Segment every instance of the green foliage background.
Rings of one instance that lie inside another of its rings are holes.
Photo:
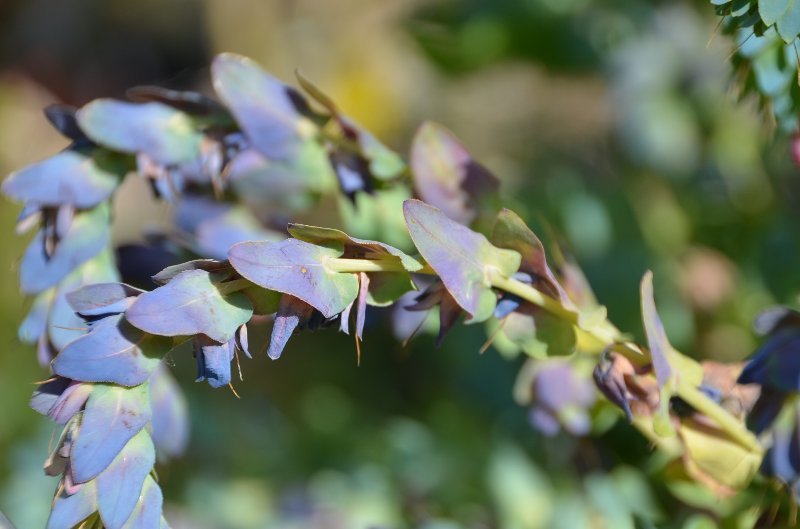
[[[424,117],[446,124],[502,179],[504,200],[542,233],[548,224],[564,235],[616,325],[640,338],[637,285],[644,269],[654,269],[660,310],[673,345],[699,359],[743,360],[757,344],[749,325],[756,312],[776,302],[796,305],[800,282],[800,180],[788,153],[788,139],[776,133],[752,99],[739,102],[727,62],[734,43],[714,31],[717,19],[706,2],[599,0],[419,1],[415,2],[206,0],[150,1],[9,1],[0,8],[0,168],[3,175],[64,146],[39,113],[53,101],[81,104],[96,96],[121,96],[127,86],[146,83],[202,88],[212,54],[229,50],[251,56],[287,82],[296,66],[327,89],[343,108],[401,153]],[[193,440],[187,457],[160,470],[173,528],[486,527],[714,527],[711,515],[726,527],[752,527],[754,506],[770,504],[771,498],[745,494],[734,504],[705,499],[687,484],[664,485],[670,470],[609,408],[596,409],[597,440],[543,437],[528,427],[525,412],[513,402],[511,391],[521,358],[508,362],[495,352],[476,353],[485,339],[482,328],[458,326],[437,350],[426,333],[402,348],[378,311],[370,313],[360,368],[351,338],[325,330],[293,339],[280,363],[261,355],[245,365],[239,401],[229,392],[192,384],[194,365],[188,353],[175,358],[174,371],[191,398]],[[25,241],[12,235],[18,204],[0,203],[1,276],[0,286],[0,507],[20,529],[43,527],[55,483],[39,471],[52,432],[50,424],[25,406],[35,380],[45,377],[30,349],[17,343],[16,328],[27,305],[18,293],[15,264]],[[128,243],[168,219],[167,207],[152,203],[143,184],[128,180],[115,205],[115,240]],[[325,201],[304,220],[332,226],[342,224],[338,205]]]

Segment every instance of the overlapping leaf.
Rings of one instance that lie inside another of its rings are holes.
[[[474,321],[482,321],[490,317],[496,305],[496,296],[492,289],[492,277],[496,274],[506,277],[513,275],[519,267],[521,260],[520,254],[515,251],[495,247],[482,235],[450,219],[441,211],[418,200],[409,200],[404,203],[404,212],[409,232],[415,245],[427,262],[436,272],[452,296],[464,310],[468,312]]]
[[[106,319],[89,333],[69,343],[58,355],[53,362],[52,366],[55,373],[62,376],[86,382],[110,382],[126,386],[135,386],[147,381],[163,357],[173,346],[172,341],[166,338],[145,333],[134,327],[119,314]]]
[[[71,456],[72,476],[76,482],[82,483],[94,478],[107,468],[130,439],[140,431],[151,419],[151,408],[148,388],[146,384],[130,388],[112,385],[98,384],[94,388],[87,402],[80,427],[80,432],[72,447]]]
[[[453,134],[442,126],[431,122],[426,122],[418,130],[412,143],[410,163],[414,179],[414,187],[417,194],[422,200],[439,208],[450,218],[464,224],[469,224],[479,213],[479,200],[484,199],[486,194],[496,191],[499,183],[491,173],[473,159],[464,147]]]
[[[147,293],[140,295],[134,304],[126,311],[126,318],[134,326],[148,333],[164,336],[174,336],[204,334],[218,342],[226,342],[232,338],[237,328],[252,317],[252,308],[248,299],[239,292],[223,295],[209,272],[202,270],[189,270],[178,275],[167,284]]]
[[[230,262],[239,274],[261,287],[297,297],[319,310],[326,318],[330,318],[343,311],[355,298],[358,292],[358,281],[355,275],[335,272],[325,266],[325,260],[339,257],[344,253],[341,245],[338,249],[318,246],[295,239],[288,239],[277,243],[263,242],[248,242],[237,244],[230,249],[228,256]]]
[[[97,510],[97,496],[96,485],[93,480],[80,486],[79,490],[71,495],[64,491],[56,497],[45,529],[72,529]]]
[[[295,73],[301,87],[314,99],[324,107],[339,124],[346,137],[356,142],[360,149],[359,158],[363,157],[368,163],[370,174],[379,180],[388,180],[396,177],[404,171],[406,166],[401,157],[378,140],[375,136],[342,113],[332,99],[308,79],[299,72]],[[344,185],[342,190],[347,191]]]
[[[143,491],[143,485],[155,462],[155,451],[153,443],[147,431],[142,430],[132,437],[111,463],[96,479],[97,484],[98,510],[106,529],[121,529],[132,514]]]
[[[43,161],[36,163],[11,174],[2,184],[2,192],[17,200],[35,203],[40,206],[50,206],[69,205],[82,209],[92,208],[110,197],[128,168],[124,160],[117,155],[102,149],[85,149],[65,150]]]
[[[20,277],[21,289],[27,294],[35,294],[55,285],[81,264],[95,256],[107,246],[109,241],[109,212],[107,204],[102,204],[93,209],[76,215],[68,231],[59,241],[52,255],[48,258],[44,246],[44,234],[41,230],[34,238],[26,250],[21,263]]]
[[[77,118],[81,129],[96,143],[114,150],[131,154],[144,153],[157,163],[164,165],[173,165],[194,160],[199,156],[202,134],[196,130],[189,116],[180,111],[160,103],[132,103],[108,99],[98,99],[88,104],[78,111]]]
[[[148,476],[145,480],[141,493],[131,516],[121,529],[145,529],[168,528],[165,521],[162,516],[163,495],[158,485],[152,477]]]
[[[75,312],[82,316],[94,318],[106,315],[122,313],[132,304],[136,297],[144,291],[123,283],[97,283],[87,285],[66,294],[66,299]]]
[[[234,116],[237,122],[254,147],[270,159],[285,160],[292,158],[297,152],[304,138],[303,128],[311,125],[297,111],[286,86],[263,70],[259,65],[247,58],[229,53],[224,53],[215,58],[211,68],[214,87],[215,91]]]

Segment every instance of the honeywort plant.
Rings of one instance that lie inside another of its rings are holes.
[[[247,326],[255,317],[275,314],[267,354],[277,360],[291,336],[299,330],[333,326],[362,342],[367,306],[402,304],[399,319],[435,308],[439,313],[439,341],[462,316],[469,323],[486,323],[492,340],[502,340],[529,355],[513,391],[520,403],[531,407],[532,424],[544,432],[587,433],[596,387],[644,435],[691,478],[725,497],[746,489],[760,471],[791,486],[797,481],[797,359],[799,315],[786,309],[768,312],[758,326],[769,338],[739,378],[755,392],[732,383],[742,367],[697,362],[671,347],[656,309],[650,272],[641,281],[641,305],[646,344],[636,344],[607,319],[605,308],[597,302],[579,268],[556,247],[549,262],[542,242],[513,211],[492,209],[497,180],[471,157],[451,132],[434,123],[423,124],[414,139],[408,163],[342,113],[322,91],[298,74],[299,84],[313,102],[242,57],[224,53],[211,66],[216,97],[149,87],[130,90],[130,101],[96,100],[79,109],[49,107],[45,115],[73,143],[61,153],[10,175],[2,191],[25,204],[18,229],[38,229],[21,262],[21,290],[35,297],[19,338],[37,345],[39,361],[53,374],[35,392],[30,405],[64,427],[45,464],[47,474],[60,477],[47,529],[166,527],[155,459],[179,455],[187,442],[186,403],[163,360],[189,341],[197,361],[198,381],[232,389],[242,355],[251,357]],[[157,196],[175,203],[175,230],[153,240],[201,257],[165,268],[151,279],[157,287],[149,292],[121,282],[109,241],[110,200],[128,172],[148,180]],[[286,233],[275,228],[279,219],[313,205],[321,195],[337,193],[355,201],[362,193],[399,195],[409,199],[397,204],[415,252],[407,253],[383,241],[355,238],[337,229],[290,223]]]

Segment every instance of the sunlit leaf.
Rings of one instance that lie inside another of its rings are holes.
[[[106,469],[96,478],[98,503],[99,512],[106,529],[121,529],[132,514],[142,492],[144,482],[155,463],[155,450],[149,434],[144,429],[135,434]]]
[[[82,483],[94,478],[107,468],[127,442],[149,422],[151,415],[151,406],[149,400],[149,391],[146,384],[130,388],[112,385],[98,384],[94,388],[87,402],[80,427],[80,433],[73,445],[71,454],[72,476],[76,482]]]
[[[221,261],[213,259],[198,259],[167,267],[152,277],[152,280],[159,285],[163,285],[167,283],[183,272],[191,270],[203,270],[210,273],[219,273],[228,274],[234,270],[227,261]]]
[[[148,476],[145,480],[140,497],[130,517],[121,529],[150,529],[162,527],[162,515],[163,495],[158,485],[152,477]]]
[[[74,494],[69,495],[64,491],[56,497],[45,529],[72,529],[97,510],[97,498],[96,483],[93,481],[83,484]]]
[[[471,157],[465,148],[453,134],[442,126],[432,122],[426,122],[418,130],[412,143],[410,163],[414,179],[414,187],[418,195],[422,200],[439,208],[450,218],[466,225],[476,218],[479,210],[479,201],[485,194],[496,191],[499,183],[493,175]]]
[[[491,237],[491,243],[498,247],[517,251],[522,257],[520,271],[531,274],[535,280],[537,288],[550,295],[557,298],[567,306],[573,305],[566,292],[548,265],[544,248],[538,237],[531,231],[520,217],[511,210],[503,209],[497,216]]]
[[[180,111],[160,103],[133,103],[109,99],[99,99],[89,103],[78,111],[78,122],[82,130],[96,143],[114,150],[132,154],[144,153],[159,164],[168,165],[191,161],[199,156],[202,134],[196,130],[189,116]]]
[[[516,251],[496,248],[482,235],[450,219],[441,211],[418,200],[409,200],[404,203],[404,211],[409,232],[417,248],[428,263],[437,273],[452,296],[464,310],[468,312],[474,321],[482,321],[491,316],[496,304],[496,296],[491,287],[492,275],[497,274],[508,277],[514,274],[520,266],[521,257]]]
[[[109,317],[89,333],[69,343],[58,355],[53,362],[53,370],[56,374],[77,380],[89,382],[106,382],[119,384],[125,386],[136,386],[146,381],[157,367],[163,357],[173,346],[172,341],[164,337],[150,335],[134,327],[121,315]]]
[[[313,83],[298,71],[295,71],[296,76],[300,85],[308,94],[329,111],[339,124],[345,136],[355,141],[360,148],[360,154],[368,161],[370,173],[376,178],[382,180],[388,180],[396,177],[404,171],[406,166],[401,157],[382,143],[369,132],[351,119],[341,113],[332,99]]]
[[[34,238],[28,247],[22,259],[20,271],[20,282],[23,293],[37,293],[58,283],[78,266],[95,256],[107,246],[109,241],[109,211],[107,205],[102,204],[94,209],[77,214],[67,233],[58,243],[53,254],[48,258],[44,249],[44,235],[41,230]]]
[[[123,283],[96,283],[79,288],[66,294],[66,298],[73,310],[83,316],[94,317],[124,312],[132,303],[138,295],[145,292],[139,289]]]
[[[311,125],[298,112],[285,85],[267,73],[252,60],[235,54],[223,53],[215,58],[211,68],[213,82],[216,93],[230,110],[247,137],[258,150],[270,159],[287,160],[294,156],[306,135],[303,128]]]
[[[126,313],[127,320],[136,327],[148,333],[166,336],[194,335],[202,333],[218,342],[226,342],[232,338],[237,328],[251,318],[252,310],[249,300],[239,292],[223,295],[209,273],[203,270],[189,270],[178,275],[168,283],[150,292],[140,295]]]
[[[340,257],[344,250],[318,246],[295,239],[288,239],[277,243],[263,242],[248,242],[237,244],[230,249],[228,256],[229,260],[238,273],[261,287],[295,296],[316,308],[327,318],[331,318],[346,308],[348,304],[354,300],[358,292],[358,281],[355,275],[346,273],[338,273],[329,269],[324,265],[327,259]]]
[[[41,206],[57,206],[66,204],[83,209],[91,208],[109,198],[128,169],[127,165],[121,157],[103,149],[85,149],[65,150],[47,159],[24,168],[11,174],[2,184],[2,192],[16,200],[35,203]]]

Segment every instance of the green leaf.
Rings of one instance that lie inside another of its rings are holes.
[[[177,164],[194,160],[199,156],[202,134],[196,130],[190,117],[182,112],[160,103],[132,103],[110,99],[99,99],[91,102],[77,112],[78,123],[87,136],[95,142],[110,149],[133,154],[145,153],[157,163],[166,165]]]
[[[408,229],[414,243],[421,254],[440,277],[447,289],[456,301],[471,317],[472,321],[484,321],[490,317],[495,307],[497,298],[492,288],[492,278],[496,273],[508,278],[517,271],[522,258],[518,252],[495,247],[484,236],[449,218],[439,210],[419,200],[409,200],[404,203],[404,211]]]
[[[140,295],[126,313],[127,320],[136,327],[148,333],[164,336],[176,336],[193,335],[201,333],[218,342],[223,343],[229,341],[240,326],[248,321],[252,315],[252,307],[247,297],[239,292],[223,295],[209,272],[202,270],[190,270],[179,274],[167,284],[152,291]]]

